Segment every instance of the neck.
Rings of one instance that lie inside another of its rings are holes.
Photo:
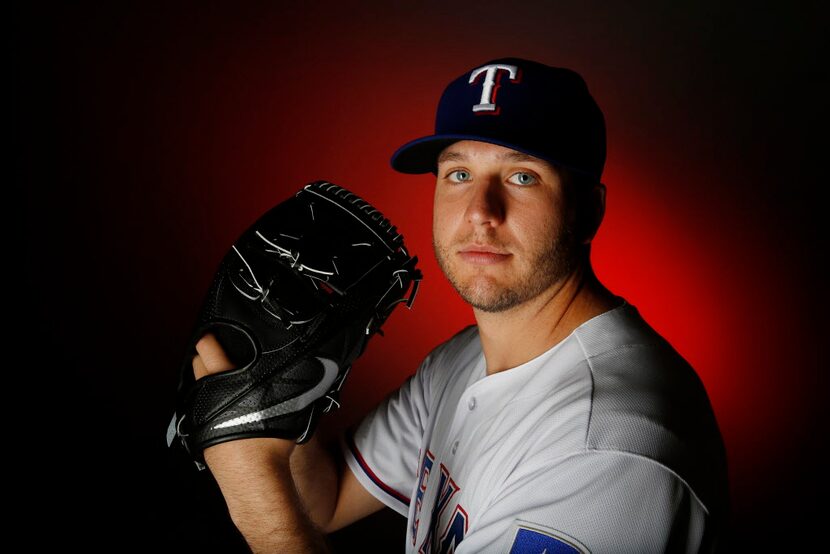
[[[588,264],[583,264],[570,274],[533,299],[504,312],[490,313],[474,309],[480,337],[489,375],[518,366],[540,355],[560,342],[582,323],[619,305],[621,301],[599,282]]]

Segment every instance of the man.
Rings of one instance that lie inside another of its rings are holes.
[[[436,174],[433,228],[435,254],[449,281],[474,311],[476,322],[433,350],[401,388],[383,401],[343,442],[344,467],[315,439],[299,448],[291,441],[267,438],[229,441],[205,449],[205,460],[220,485],[234,521],[255,552],[325,551],[324,536],[388,505],[408,518],[407,552],[693,552],[714,550],[726,508],[725,458],[721,438],[704,389],[692,368],[641,318],[635,307],[603,286],[590,268],[589,247],[605,212],[605,187],[600,181],[605,159],[605,120],[579,74],[512,57],[482,64],[450,83],[439,102],[435,134],[406,144],[393,155],[392,166],[402,172]],[[207,334],[199,343],[193,365],[196,378],[232,367],[214,338]]]

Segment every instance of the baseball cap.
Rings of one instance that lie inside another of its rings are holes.
[[[460,140],[482,141],[510,148],[600,180],[606,159],[606,133],[603,113],[591,95],[583,78],[576,71],[519,58],[500,58],[477,66],[451,82],[444,91],[438,105],[434,134],[416,139],[401,146],[390,159],[393,169],[407,174],[437,173],[437,157],[445,147]]]

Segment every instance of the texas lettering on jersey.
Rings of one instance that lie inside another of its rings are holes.
[[[469,515],[461,505],[453,500],[461,489],[451,477],[449,470],[443,463],[439,463],[438,491],[427,524],[427,531],[418,549],[419,554],[447,554],[453,551],[463,539],[468,529]],[[421,510],[429,479],[433,469],[436,456],[428,449],[423,457],[419,472],[418,485],[415,501],[415,515],[410,531],[412,544],[415,545],[422,516]],[[452,504],[453,508],[448,510]]]

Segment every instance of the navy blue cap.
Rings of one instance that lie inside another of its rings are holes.
[[[502,58],[482,64],[458,77],[447,86],[438,105],[434,134],[411,141],[399,148],[391,158],[391,166],[399,172],[413,174],[436,172],[438,155],[448,145],[461,140],[477,140],[507,147],[590,176],[600,181],[606,157],[606,138],[604,117],[581,76],[570,69],[548,66],[537,62],[516,58]]]

